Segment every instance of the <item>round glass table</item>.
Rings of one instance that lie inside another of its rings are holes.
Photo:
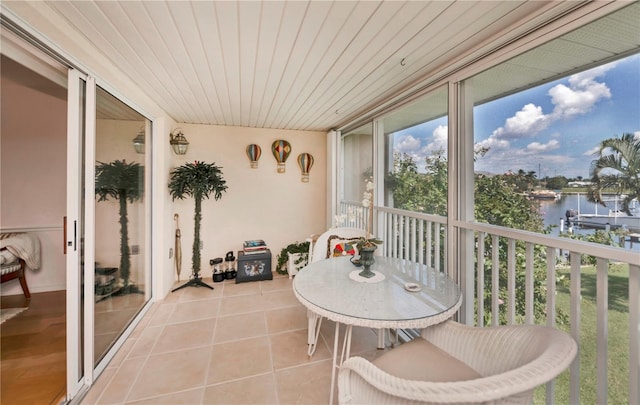
[[[361,269],[350,262],[350,256],[314,261],[299,271],[293,282],[294,295],[309,311],[309,355],[313,354],[317,341],[322,317],[336,322],[334,342],[331,396],[332,402],[336,367],[340,324],[346,324],[346,329],[340,363],[349,356],[352,326],[361,326],[379,329],[422,328],[448,320],[461,306],[462,297],[461,291],[454,281],[445,274],[437,271],[425,265],[402,259],[383,257],[376,257],[371,269],[378,274],[370,279],[364,279],[356,276]]]

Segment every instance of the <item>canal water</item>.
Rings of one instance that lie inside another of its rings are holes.
[[[615,201],[607,202],[607,207],[587,201],[586,194],[577,193],[575,194],[569,194],[563,193],[561,198],[557,200],[538,200],[544,223],[545,226],[553,225],[551,232],[552,235],[558,235],[560,231],[561,220],[565,220],[564,231],[567,232],[566,215],[566,210],[574,210],[582,214],[596,214],[607,215],[610,209],[615,210],[619,208]],[[574,228],[573,232],[579,234],[590,234],[595,231],[592,229],[579,229]],[[632,249],[640,251],[640,243],[634,243]]]

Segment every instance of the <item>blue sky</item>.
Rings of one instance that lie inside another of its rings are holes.
[[[476,107],[474,111],[474,131],[476,144],[489,147],[489,152],[476,162],[475,170],[496,173],[519,170],[534,171],[542,177],[559,175],[588,178],[590,164],[600,140],[631,132],[640,137],[640,55],[635,55],[624,59],[586,71],[507,97]],[[446,149],[447,119],[436,120],[396,133],[394,145],[396,150],[410,154],[423,167],[424,157],[437,149]]]

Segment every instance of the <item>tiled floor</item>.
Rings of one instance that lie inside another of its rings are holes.
[[[236,284],[232,280],[213,284],[210,279],[205,281],[216,288],[212,291],[202,287],[188,287],[169,294],[164,300],[155,304],[132,335],[83,399],[82,404],[323,404],[329,403],[334,326],[332,322],[323,322],[321,341],[312,359],[307,356],[307,325],[306,310],[297,300],[292,291],[292,280],[282,276],[274,276],[273,280],[258,281]],[[376,335],[369,329],[354,328],[351,354],[372,358],[378,355]]]

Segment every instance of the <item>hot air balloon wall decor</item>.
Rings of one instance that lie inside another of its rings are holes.
[[[300,153],[297,158],[298,165],[300,168],[302,174],[301,181],[304,182],[309,182],[309,174],[310,170],[313,166],[314,160],[313,156],[309,153]]]
[[[262,153],[260,146],[256,144],[251,144],[246,147],[246,153],[250,161],[250,167],[253,168],[258,168],[258,162],[261,156],[261,151]]]
[[[285,163],[290,154],[291,150],[291,146],[289,142],[285,140],[277,140],[273,142],[271,149],[274,156],[277,162],[277,173],[285,173]]]

